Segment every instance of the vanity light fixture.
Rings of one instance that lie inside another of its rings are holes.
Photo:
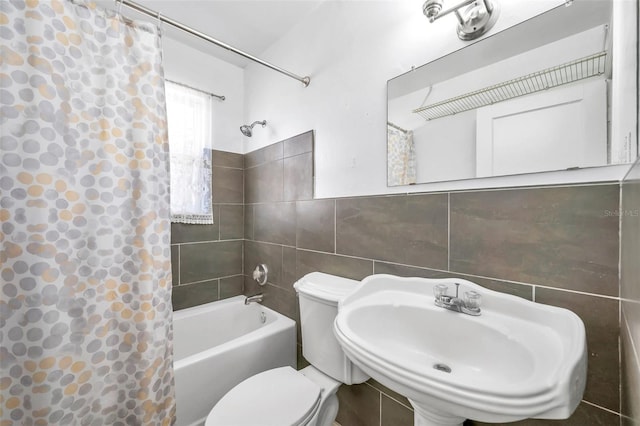
[[[431,23],[443,16],[453,12],[458,20],[457,33],[459,38],[465,41],[474,40],[490,30],[498,19],[500,9],[496,0],[465,0],[458,4],[443,11],[443,6],[444,0],[426,0],[423,6],[423,13],[428,18]],[[458,9],[469,6],[462,12]]]

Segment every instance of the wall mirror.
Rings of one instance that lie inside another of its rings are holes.
[[[612,19],[621,13],[614,10],[614,1],[577,1],[568,7],[562,5],[422,66],[388,81],[387,152],[388,186],[392,186],[593,167],[633,162],[637,155],[637,130],[636,83],[637,52],[635,41],[623,40],[632,49],[622,52],[617,44],[621,36],[614,31]],[[618,32],[629,31],[620,24]],[[635,90],[629,90],[629,80]]]

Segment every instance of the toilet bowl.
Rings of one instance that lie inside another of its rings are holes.
[[[212,409],[205,422],[205,426],[331,426],[338,412],[338,401],[336,393],[341,384],[358,384],[370,378],[346,357],[333,334],[333,322],[337,313],[338,302],[355,288],[360,282],[344,278],[316,272],[306,275],[293,285],[299,295],[303,355],[312,364],[298,372],[289,366],[268,370],[248,378],[231,389]]]
[[[225,395],[211,411],[206,420],[205,426],[330,426],[335,418],[338,406],[336,392],[341,383],[325,375],[310,365],[300,372],[288,367],[275,368],[253,376],[240,383]]]

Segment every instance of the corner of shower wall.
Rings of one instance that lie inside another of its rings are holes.
[[[296,271],[296,211],[300,202],[313,199],[314,167],[314,130],[306,132],[245,154],[244,184],[245,202],[245,247],[244,252],[245,294],[265,293],[264,304],[269,307],[293,319],[297,319],[297,304],[293,284],[297,278]],[[261,287],[251,278],[251,273],[259,263],[267,264],[269,271],[267,284]]]
[[[630,426],[640,424],[640,264],[638,260],[640,256],[640,159],[633,166],[622,182],[621,187],[620,229],[621,235],[621,266],[620,277],[621,311],[621,403],[622,424]]]

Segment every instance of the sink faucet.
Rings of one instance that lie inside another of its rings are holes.
[[[446,294],[448,289],[447,285],[443,284],[438,284],[434,287],[435,305],[449,310],[474,316],[478,316],[481,314],[480,303],[481,295],[474,291],[466,291],[463,299],[458,296],[460,283],[455,283],[456,287],[456,296],[450,296]]]
[[[255,303],[264,301],[263,300],[263,294],[261,293],[255,295],[246,297],[244,303],[245,305],[249,305],[251,303]]]

